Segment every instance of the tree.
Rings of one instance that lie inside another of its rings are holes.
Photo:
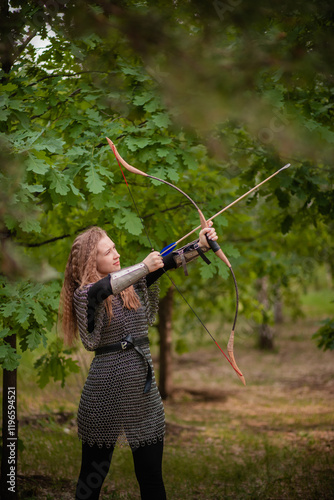
[[[20,249],[26,258],[48,262],[57,273],[63,270],[71,238],[91,224],[101,225],[111,233],[126,257],[124,265],[142,259],[151,247],[142,230],[141,217],[147,227],[154,248],[161,248],[180,236],[180,229],[198,226],[197,217],[186,201],[168,188],[128,175],[128,182],[140,209],[139,218],[105,139],[106,135],[116,141],[120,152],[129,162],[152,174],[178,184],[199,203],[205,214],[211,215],[288,161],[293,167],[242,204],[216,221],[216,227],[224,237],[222,246],[236,268],[243,292],[244,315],[261,318],[259,303],[254,298],[254,281],[268,276],[271,290],[277,290],[277,283],[287,291],[291,276],[303,280],[307,258],[313,264],[325,257],[323,252],[314,253],[324,242],[329,262],[333,241],[329,230],[334,214],[333,173],[331,166],[333,97],[331,58],[333,42],[333,9],[330,2],[270,2],[263,0],[256,7],[248,0],[241,2],[155,2],[77,2],[58,0],[44,5],[31,1],[1,2],[1,94],[0,131],[12,163],[23,169],[9,207],[2,209],[2,271],[5,275],[19,267],[20,259],[13,254]],[[180,274],[175,281],[199,302],[205,319],[218,307],[231,317],[224,299],[232,295],[232,283],[226,280],[229,272],[213,259],[211,266],[199,265],[200,271],[190,276],[186,284]],[[4,363],[11,352],[7,320],[2,311],[2,350]],[[41,53],[31,42],[37,33],[51,44]],[[10,186],[11,172],[4,170],[0,186]],[[310,239],[316,228],[321,230],[321,240]],[[47,377],[42,360],[39,369],[45,381]],[[3,281],[3,290],[11,290],[11,283]],[[166,294],[170,284],[164,281],[162,295]],[[227,288],[226,296],[221,293],[222,283]],[[43,359],[51,369],[50,356]],[[20,330],[23,338],[30,336]]]

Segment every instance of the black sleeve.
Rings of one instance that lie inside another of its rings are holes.
[[[110,282],[110,277],[109,275],[95,283],[91,286],[88,292],[88,304],[87,308],[88,324],[88,330],[90,334],[94,329],[94,325],[95,311],[98,306],[107,298],[113,293],[112,288]],[[171,253],[167,255],[163,256],[164,268],[158,269],[158,270],[148,274],[146,277],[146,282],[148,287],[150,286],[161,277],[164,272],[174,268],[176,268],[176,264]]]
[[[88,328],[89,333],[93,332],[94,328],[94,324],[95,312],[96,308],[108,297],[112,294],[112,290],[110,282],[110,278],[109,275],[95,283],[91,286],[88,292],[88,304],[87,308]]]
[[[164,267],[157,270],[148,274],[146,278],[147,287],[149,287],[163,275],[165,271],[176,268],[176,264],[173,257],[172,253],[169,254],[163,257],[164,265]]]

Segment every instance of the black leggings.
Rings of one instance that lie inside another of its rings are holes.
[[[159,441],[155,444],[147,445],[132,451],[136,476],[140,487],[141,497],[142,500],[166,500],[166,495],[162,475],[162,467],[163,441]],[[81,469],[76,490],[76,500],[98,500],[102,485],[109,470],[114,448],[99,447],[95,445],[91,447],[85,443],[82,446],[82,460]]]

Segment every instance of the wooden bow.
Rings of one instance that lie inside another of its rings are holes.
[[[233,324],[227,347],[228,351],[228,358],[227,356],[209,331],[201,321],[200,321],[216,345],[235,371],[244,385],[246,385],[245,379],[242,373],[236,363],[234,355],[234,333],[238,312],[238,289],[236,279],[231,264],[218,244],[211,240],[207,239],[208,243],[218,258],[220,258],[229,268],[233,278],[236,292],[236,310]],[[201,229],[209,227],[205,218],[202,212],[192,198],[178,187],[169,182],[154,176],[152,176],[136,168],[129,164],[121,157],[112,141],[108,138],[106,138],[117,160],[129,171],[135,174],[141,175],[166,184],[178,191],[188,199],[196,209],[198,212],[200,220],[200,225]]]

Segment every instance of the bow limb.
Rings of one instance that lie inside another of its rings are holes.
[[[195,207],[199,214],[201,225],[202,228],[207,227],[205,218],[201,211],[195,202],[186,193],[176,186],[169,182],[154,176],[148,174],[136,168],[129,164],[121,157],[112,141],[108,138],[106,138],[109,144],[109,145],[117,159],[127,170],[133,173],[141,175],[163,183],[169,186],[178,191],[188,199]]]
[[[233,278],[235,288],[236,296],[236,307],[234,319],[232,328],[227,347],[228,351],[228,355],[230,359],[230,363],[236,372],[243,384],[246,385],[246,381],[235,360],[234,353],[234,335],[235,327],[238,315],[239,295],[237,283],[233,269],[229,261],[224,253],[220,247],[217,243],[211,240],[207,239],[208,243],[215,254],[219,258],[226,264],[230,271]],[[216,344],[221,351],[220,347],[215,340]],[[206,227],[208,227],[206,223]]]
[[[107,140],[111,149],[116,157],[123,166],[129,171],[135,174],[141,175],[148,178],[148,174],[134,167],[129,164],[121,157],[112,141],[107,137],[106,138]]]
[[[234,319],[232,328],[227,347],[228,351],[228,355],[230,359],[230,362],[243,384],[246,385],[246,381],[235,360],[234,353],[234,332],[238,314],[239,296],[238,288],[237,283],[234,272],[230,263],[228,259],[220,247],[217,243],[207,238],[208,243],[212,250],[214,251],[215,255],[225,263],[229,269],[232,275],[234,283],[236,294],[236,307]],[[196,207],[198,211],[200,216],[201,224],[202,229],[209,227],[207,222],[203,214],[194,201],[193,203]],[[216,344],[221,351],[220,347],[215,340]]]
[[[231,334],[228,343],[228,359],[227,357],[222,349],[206,327],[203,325],[219,349],[229,362],[243,383],[245,385],[246,385],[244,376],[239,369],[235,361],[233,349],[234,345],[234,332],[238,311],[238,291],[236,279],[231,264],[217,243],[211,240],[207,239],[209,245],[214,252],[229,268],[233,277],[236,293],[236,311]],[[117,160],[129,171],[135,174],[141,175],[163,183],[171,187],[179,192],[187,198],[196,209],[198,212],[202,229],[209,227],[207,221],[202,212],[193,199],[189,195],[173,184],[154,176],[152,176],[136,168],[129,164],[121,157],[112,141],[108,138],[106,138]]]

